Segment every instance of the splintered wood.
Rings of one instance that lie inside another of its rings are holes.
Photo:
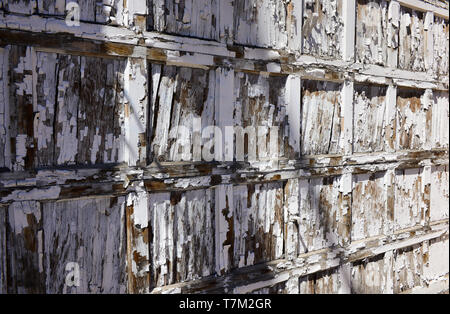
[[[0,0],[0,293],[417,293],[439,293],[448,290],[449,202],[449,1],[359,0],[136,0]]]

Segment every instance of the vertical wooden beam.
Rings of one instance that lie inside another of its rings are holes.
[[[287,21],[287,26],[286,24],[288,35],[288,48],[295,53],[302,53],[302,46],[303,42],[302,37],[302,29],[303,7],[303,1],[290,1],[287,5],[287,10],[288,14]]]
[[[299,222],[300,218],[299,213],[299,200],[300,196],[299,183],[299,179],[289,179],[286,184],[284,193],[285,197],[284,204],[285,202],[285,227],[285,258],[289,260],[294,260],[298,255],[300,251],[299,246]]]
[[[428,73],[433,73],[434,53],[434,39],[433,32],[434,16],[433,12],[426,12],[425,17],[424,25],[425,39],[425,45],[424,43],[425,52],[424,50],[425,56],[424,55],[425,69],[426,67]]]
[[[352,282],[352,277],[351,279],[352,273],[352,264],[350,263],[346,263],[339,266],[338,271],[340,280],[340,284],[338,292],[340,294],[351,294]]]
[[[0,294],[7,294],[7,257],[6,236],[6,228],[7,206],[0,206]]]
[[[125,84],[124,93],[125,130],[124,147],[124,160],[130,166],[145,165],[147,156],[147,135],[148,87],[148,77],[147,60],[144,58],[128,58],[127,65],[125,71],[124,86]]]
[[[386,94],[386,114],[384,118],[386,122],[385,133],[385,150],[388,152],[394,152],[396,149],[396,117],[397,90],[396,85],[389,85]]]
[[[223,275],[230,269],[231,245],[226,243],[230,240],[229,237],[234,235],[232,234],[233,230],[233,185],[220,185],[215,188],[215,259],[216,263],[215,270],[217,275]]]
[[[341,112],[343,120],[343,137],[344,141],[342,143],[343,147],[343,151],[345,155],[351,155],[353,152],[353,114],[354,108],[353,104],[354,94],[354,83],[350,81],[344,81],[342,88],[342,105],[343,107]]]
[[[388,40],[387,44],[388,46],[387,55],[388,53],[387,60],[387,66],[393,68],[397,68],[398,62],[399,33],[400,21],[400,4],[396,1],[390,1],[388,9]]]
[[[343,38],[344,36],[343,45],[344,45],[343,50],[343,61],[354,61],[355,53],[355,42],[356,20],[356,0],[343,0],[343,13],[344,27],[344,31]]]
[[[233,161],[234,153],[234,146],[233,133],[227,132],[231,130],[230,127],[234,126],[233,114],[235,105],[234,90],[234,81],[235,73],[233,69],[219,68],[216,71],[215,98],[215,124],[221,129],[224,140],[222,144],[222,156],[216,155],[216,159],[220,158],[225,161]]]
[[[128,290],[128,293],[148,293],[150,288],[150,255],[149,236],[149,232],[148,203],[148,197],[147,192],[137,187],[138,191],[132,193],[127,196],[126,211],[127,253]]]
[[[289,144],[294,151],[294,156],[289,156],[289,158],[296,158],[300,157],[301,120],[301,80],[299,76],[293,75],[289,75],[286,84],[286,89],[287,113],[289,124]]]
[[[9,51],[8,47],[4,48],[0,48],[0,149],[4,150],[0,155],[0,168],[6,168],[11,169],[11,151],[10,128],[10,118],[10,113],[9,102],[10,98],[9,93],[9,77],[8,73],[9,69],[8,64],[9,66]]]
[[[219,0],[219,27],[217,31],[219,32],[219,41],[227,44],[232,46],[234,39],[234,0]]]

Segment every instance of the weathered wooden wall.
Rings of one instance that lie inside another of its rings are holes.
[[[76,1],[80,6],[80,26],[66,25],[66,0],[4,0],[0,2],[0,293],[390,293],[439,292],[448,290],[449,196],[449,38],[448,1],[340,0],[220,0]],[[276,132],[258,134],[257,139],[232,148],[226,145],[202,158],[201,128],[216,127],[225,135],[225,127],[258,127]],[[67,286],[67,263],[79,263],[80,285]],[[276,151],[270,149],[271,141],[279,142]],[[235,158],[242,152],[245,160]]]

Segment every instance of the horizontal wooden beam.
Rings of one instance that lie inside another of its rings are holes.
[[[281,50],[235,46],[230,46],[217,42],[151,32],[135,33],[128,29],[82,22],[79,27],[70,27],[65,24],[64,20],[37,16],[26,17],[10,14],[0,13],[0,46],[10,44],[35,46],[39,50],[71,54],[76,54],[107,57],[127,57],[146,58],[152,61],[173,65],[198,68],[232,67],[237,71],[245,71],[258,73],[262,72],[275,74],[295,74],[307,79],[343,82],[345,80],[383,84],[391,84],[419,88],[427,88],[441,90],[448,90],[449,82],[448,76],[437,78],[430,74],[356,63],[351,61],[327,60],[305,55],[298,56]]]

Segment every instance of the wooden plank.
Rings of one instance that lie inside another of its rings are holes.
[[[10,115],[10,129],[9,129],[11,145],[12,169],[18,171],[33,168],[34,150],[33,131],[34,133],[33,123],[32,74],[32,56],[33,52],[31,47],[17,46],[11,46],[9,50],[9,71],[10,75],[9,94],[9,102],[16,105],[9,107]]]
[[[286,117],[288,97],[291,97],[285,91],[288,78],[285,76],[268,76],[240,72],[236,72],[234,85],[236,98],[233,117],[236,137],[235,147],[236,147],[235,157],[237,161],[243,161],[242,156],[249,161],[275,159],[295,155],[295,147],[289,146],[290,142],[289,137],[289,127]],[[241,136],[244,134],[239,132],[246,132],[247,136],[247,140]],[[295,137],[295,130],[293,130],[293,136]]]
[[[9,67],[9,48],[0,48],[0,149],[4,152],[0,154],[0,168],[11,169],[11,151],[10,128],[5,126],[10,125],[10,113],[9,100],[10,100],[8,83],[9,85],[9,73],[8,75]]]
[[[0,268],[0,294],[6,294],[8,290],[7,287],[7,236],[6,232],[7,220],[7,216],[8,206],[0,206],[0,261],[1,259]]]
[[[132,294],[145,293],[149,291],[151,283],[151,259],[150,240],[149,236],[152,232],[151,227],[149,229],[148,202],[148,196],[145,191],[139,190],[135,193],[127,194],[126,213],[126,223],[127,245],[126,259],[127,261],[127,292]]]
[[[398,11],[400,7],[396,1],[384,1],[358,0],[357,8],[356,39],[356,58],[357,62],[366,63],[377,64],[385,66],[397,67],[398,43],[399,15]]]
[[[202,128],[215,126],[214,113],[215,72],[183,67],[164,66],[152,65],[153,70],[151,95],[153,111],[152,119],[153,123],[152,146],[153,155],[151,160],[164,161],[200,161],[200,157],[196,151],[202,149],[201,144],[195,141],[194,136],[202,136]]]
[[[431,180],[430,203],[430,218],[431,222],[437,221],[450,218],[449,217],[449,169],[448,164],[447,166],[435,166],[431,168]]]

